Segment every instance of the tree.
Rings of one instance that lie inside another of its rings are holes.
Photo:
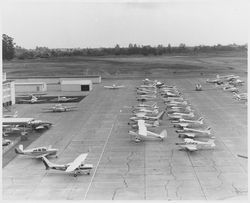
[[[12,38],[5,34],[3,34],[2,37],[2,48],[3,56],[2,54],[3,60],[9,60],[14,58],[14,54],[15,52],[13,38]]]

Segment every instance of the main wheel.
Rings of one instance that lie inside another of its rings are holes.
[[[77,174],[75,172],[74,177],[77,177]]]

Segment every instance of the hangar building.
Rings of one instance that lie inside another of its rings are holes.
[[[61,91],[91,91],[92,89],[92,81],[90,80],[61,80]]]
[[[2,88],[3,92],[2,90],[2,99],[3,107],[5,107],[15,104],[15,88],[14,81],[12,80],[6,80],[6,73],[3,73],[3,77]]]
[[[42,92],[47,91],[47,87],[45,82],[19,82],[21,83],[16,82],[15,85],[15,91],[18,92]]]

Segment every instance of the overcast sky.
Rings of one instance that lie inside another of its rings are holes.
[[[112,47],[118,44],[121,46],[128,46],[129,43],[134,43],[142,45],[153,45],[164,44],[178,45],[181,43],[188,45],[196,45],[228,44],[232,43],[243,44],[247,43],[248,14],[248,0],[162,0],[157,3],[152,1],[120,0],[113,1],[97,0],[93,2],[81,0],[5,0],[2,4],[2,32],[14,38],[16,44],[26,48],[34,48],[37,46],[45,46],[51,48],[74,48],[78,47],[82,48],[89,47]]]

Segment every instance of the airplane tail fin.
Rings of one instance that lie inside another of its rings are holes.
[[[44,163],[46,170],[49,170],[52,166],[51,162],[49,162],[49,160],[44,156],[42,157],[41,158],[43,163]]]
[[[15,147],[15,152],[18,154],[23,154],[23,145],[19,145],[16,149]]]
[[[157,119],[158,119],[162,120],[164,115],[165,111],[163,111],[158,114]]]
[[[160,133],[160,138],[162,139],[167,138],[167,133],[166,129],[164,130]]]

